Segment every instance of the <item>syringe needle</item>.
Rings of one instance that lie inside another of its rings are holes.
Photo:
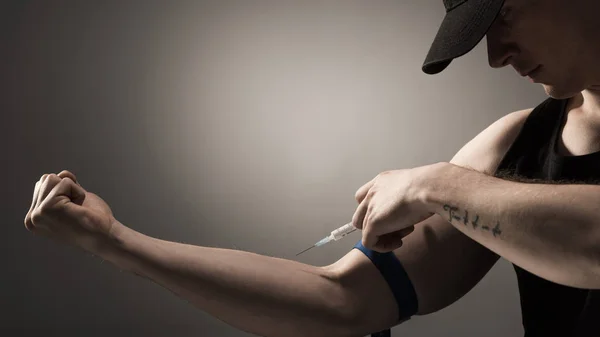
[[[297,256],[317,246],[321,246],[333,240],[337,241],[338,240],[350,233],[351,233],[358,229],[356,228],[351,224],[353,223],[349,223],[345,225],[333,231],[332,231],[330,235],[324,238],[312,246],[308,248],[297,254],[295,255]]]
[[[295,255],[297,256],[317,246],[315,245],[314,245],[310,247]]]

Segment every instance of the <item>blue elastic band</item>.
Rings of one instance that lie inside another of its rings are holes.
[[[378,269],[388,284],[395,298],[399,312],[399,321],[404,321],[417,313],[418,307],[417,297],[413,286],[401,263],[393,252],[381,253],[368,249],[362,245],[362,239],[353,247],[358,249],[366,255]],[[370,335],[373,337],[388,337],[391,335],[390,330],[386,330]]]

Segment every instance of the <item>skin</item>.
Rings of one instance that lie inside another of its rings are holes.
[[[453,163],[439,163],[411,169],[384,172],[361,187],[355,195],[359,205],[352,219],[356,226],[363,229],[363,245],[374,250],[390,251],[408,241],[408,248],[397,254],[413,279],[421,300],[444,285],[457,282],[451,275],[432,277],[420,263],[427,259],[428,266],[457,264],[487,254],[471,243],[475,242],[542,277],[561,283],[591,288],[600,286],[600,254],[595,244],[600,236],[596,207],[600,187],[566,184],[561,186],[503,180],[489,176],[495,159],[474,171],[468,164],[481,165],[481,157],[506,147],[496,145],[507,141],[503,135],[515,133],[524,117],[522,112],[496,123],[457,154]],[[32,203],[24,222],[29,231],[98,255],[118,267],[158,283],[207,313],[241,330],[263,336],[311,336],[358,336],[389,327],[397,323],[397,310],[384,281],[369,260],[354,250],[339,265],[320,267],[240,251],[196,246],[160,240],[135,231],[115,219],[109,206],[99,196],[84,189],[70,171],[44,175],[34,187]],[[569,98],[568,117],[559,146],[564,154],[579,155],[600,150],[600,67],[596,66],[600,51],[595,34],[600,28],[595,16],[600,6],[596,1],[570,0],[507,0],[502,14],[490,29],[487,38],[490,66],[495,67],[512,66],[521,74],[542,65],[531,77],[553,98]],[[432,247],[419,251],[432,241],[410,239],[423,234],[423,227],[439,235],[436,247],[448,247],[431,258]],[[562,225],[565,220],[575,224],[566,241]],[[470,247],[471,254],[458,260],[452,254]],[[420,312],[438,310],[440,305],[432,303],[429,309],[420,308]],[[556,254],[557,244],[562,248],[571,254]],[[516,210],[523,205],[532,211],[525,214]],[[461,285],[464,294],[475,281]],[[443,294],[456,298],[449,287]],[[478,278],[486,272],[482,263]],[[457,279],[468,279],[468,275],[455,275]],[[567,204],[559,202],[569,199],[577,201]],[[365,307],[371,308],[368,313],[357,309]],[[529,226],[519,226],[525,219]]]
[[[600,2],[587,0],[506,0],[502,14],[489,30],[487,36],[488,57],[490,66],[496,68],[512,66],[520,75],[524,75],[534,68],[541,66],[538,72],[528,79],[541,85],[548,96],[559,99],[570,98],[567,108],[567,120],[558,143],[558,152],[567,155],[582,155],[600,150],[600,114],[600,68],[597,64],[600,54],[600,45],[597,41],[597,33],[600,29],[600,22],[596,16],[600,8]]]
[[[600,250],[597,243],[600,239],[600,223],[597,219],[596,207],[600,189],[597,185],[566,184],[562,186],[541,183],[525,184],[526,180],[514,179],[508,181],[447,163],[441,163],[407,170],[396,170],[382,173],[360,188],[357,194],[360,203],[353,217],[354,226],[362,230],[364,246],[380,252],[392,251],[401,245],[402,237],[397,231],[419,222],[434,214],[445,216],[454,227],[487,248],[524,269],[553,282],[580,288],[600,288]],[[494,22],[487,35],[489,61],[491,66],[498,68],[510,65],[519,73],[542,85],[548,96],[560,99],[569,98],[567,123],[559,143],[560,152],[567,155],[579,155],[600,151],[600,113],[599,68],[595,63],[600,56],[600,45],[594,35],[600,27],[594,15],[600,7],[595,1],[533,0],[507,0],[498,19]],[[573,224],[565,234],[565,222]]]
[[[600,21],[596,19],[600,6],[597,1],[583,0],[506,0],[503,10],[488,32],[486,37],[489,63],[492,68],[511,66],[521,75],[525,75],[535,68],[541,66],[540,70],[530,77],[533,82],[541,84],[548,96],[559,99],[573,98],[571,113],[588,121],[591,127],[600,125],[600,68],[597,64],[600,51],[597,33],[600,29]]]

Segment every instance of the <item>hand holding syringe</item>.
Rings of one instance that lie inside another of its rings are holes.
[[[353,232],[354,231],[358,229],[351,223],[348,223],[337,229],[333,231],[332,231],[330,235],[317,242],[317,243],[310,247],[295,255],[297,256],[309,250],[314,247],[321,246],[332,241],[337,241],[339,240],[346,235]]]

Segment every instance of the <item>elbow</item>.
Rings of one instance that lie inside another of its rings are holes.
[[[583,282],[582,280],[583,285],[581,288],[587,289],[596,290],[600,289],[600,257],[596,257],[588,262],[588,268],[586,268],[586,272],[583,273]]]
[[[346,289],[336,302],[338,304],[334,312],[335,322],[331,322],[330,327],[335,330],[326,336],[352,337],[359,336],[365,336],[388,329],[403,322],[397,322],[398,312],[393,310],[383,310],[374,307]]]
[[[340,279],[339,271],[331,268],[333,267],[324,267],[322,276],[329,280],[330,288],[324,292],[328,295],[323,297],[324,304],[327,308],[328,318],[324,321],[327,326],[319,331],[312,331],[309,333],[301,333],[300,336],[329,336],[344,337],[357,336],[362,327],[364,327],[365,315],[360,302],[348,287],[344,286]]]
[[[585,247],[589,247],[581,254],[585,257],[586,263],[586,273],[584,273],[586,282],[586,288],[591,289],[600,289],[600,224],[596,224],[594,227],[594,235],[587,235],[588,241]]]
[[[549,249],[552,251],[552,263],[537,264],[536,267],[540,268],[536,274],[541,277],[555,283],[570,287],[582,289],[600,289],[600,223],[587,221],[584,226],[581,226],[569,236],[565,236],[563,231],[562,237],[557,237],[555,242],[559,244]],[[583,225],[583,221],[578,223]]]
[[[589,285],[588,289],[600,289],[600,242],[595,245],[593,249],[594,253],[588,255],[592,256],[588,260],[589,269],[586,270],[590,271],[587,277]]]

